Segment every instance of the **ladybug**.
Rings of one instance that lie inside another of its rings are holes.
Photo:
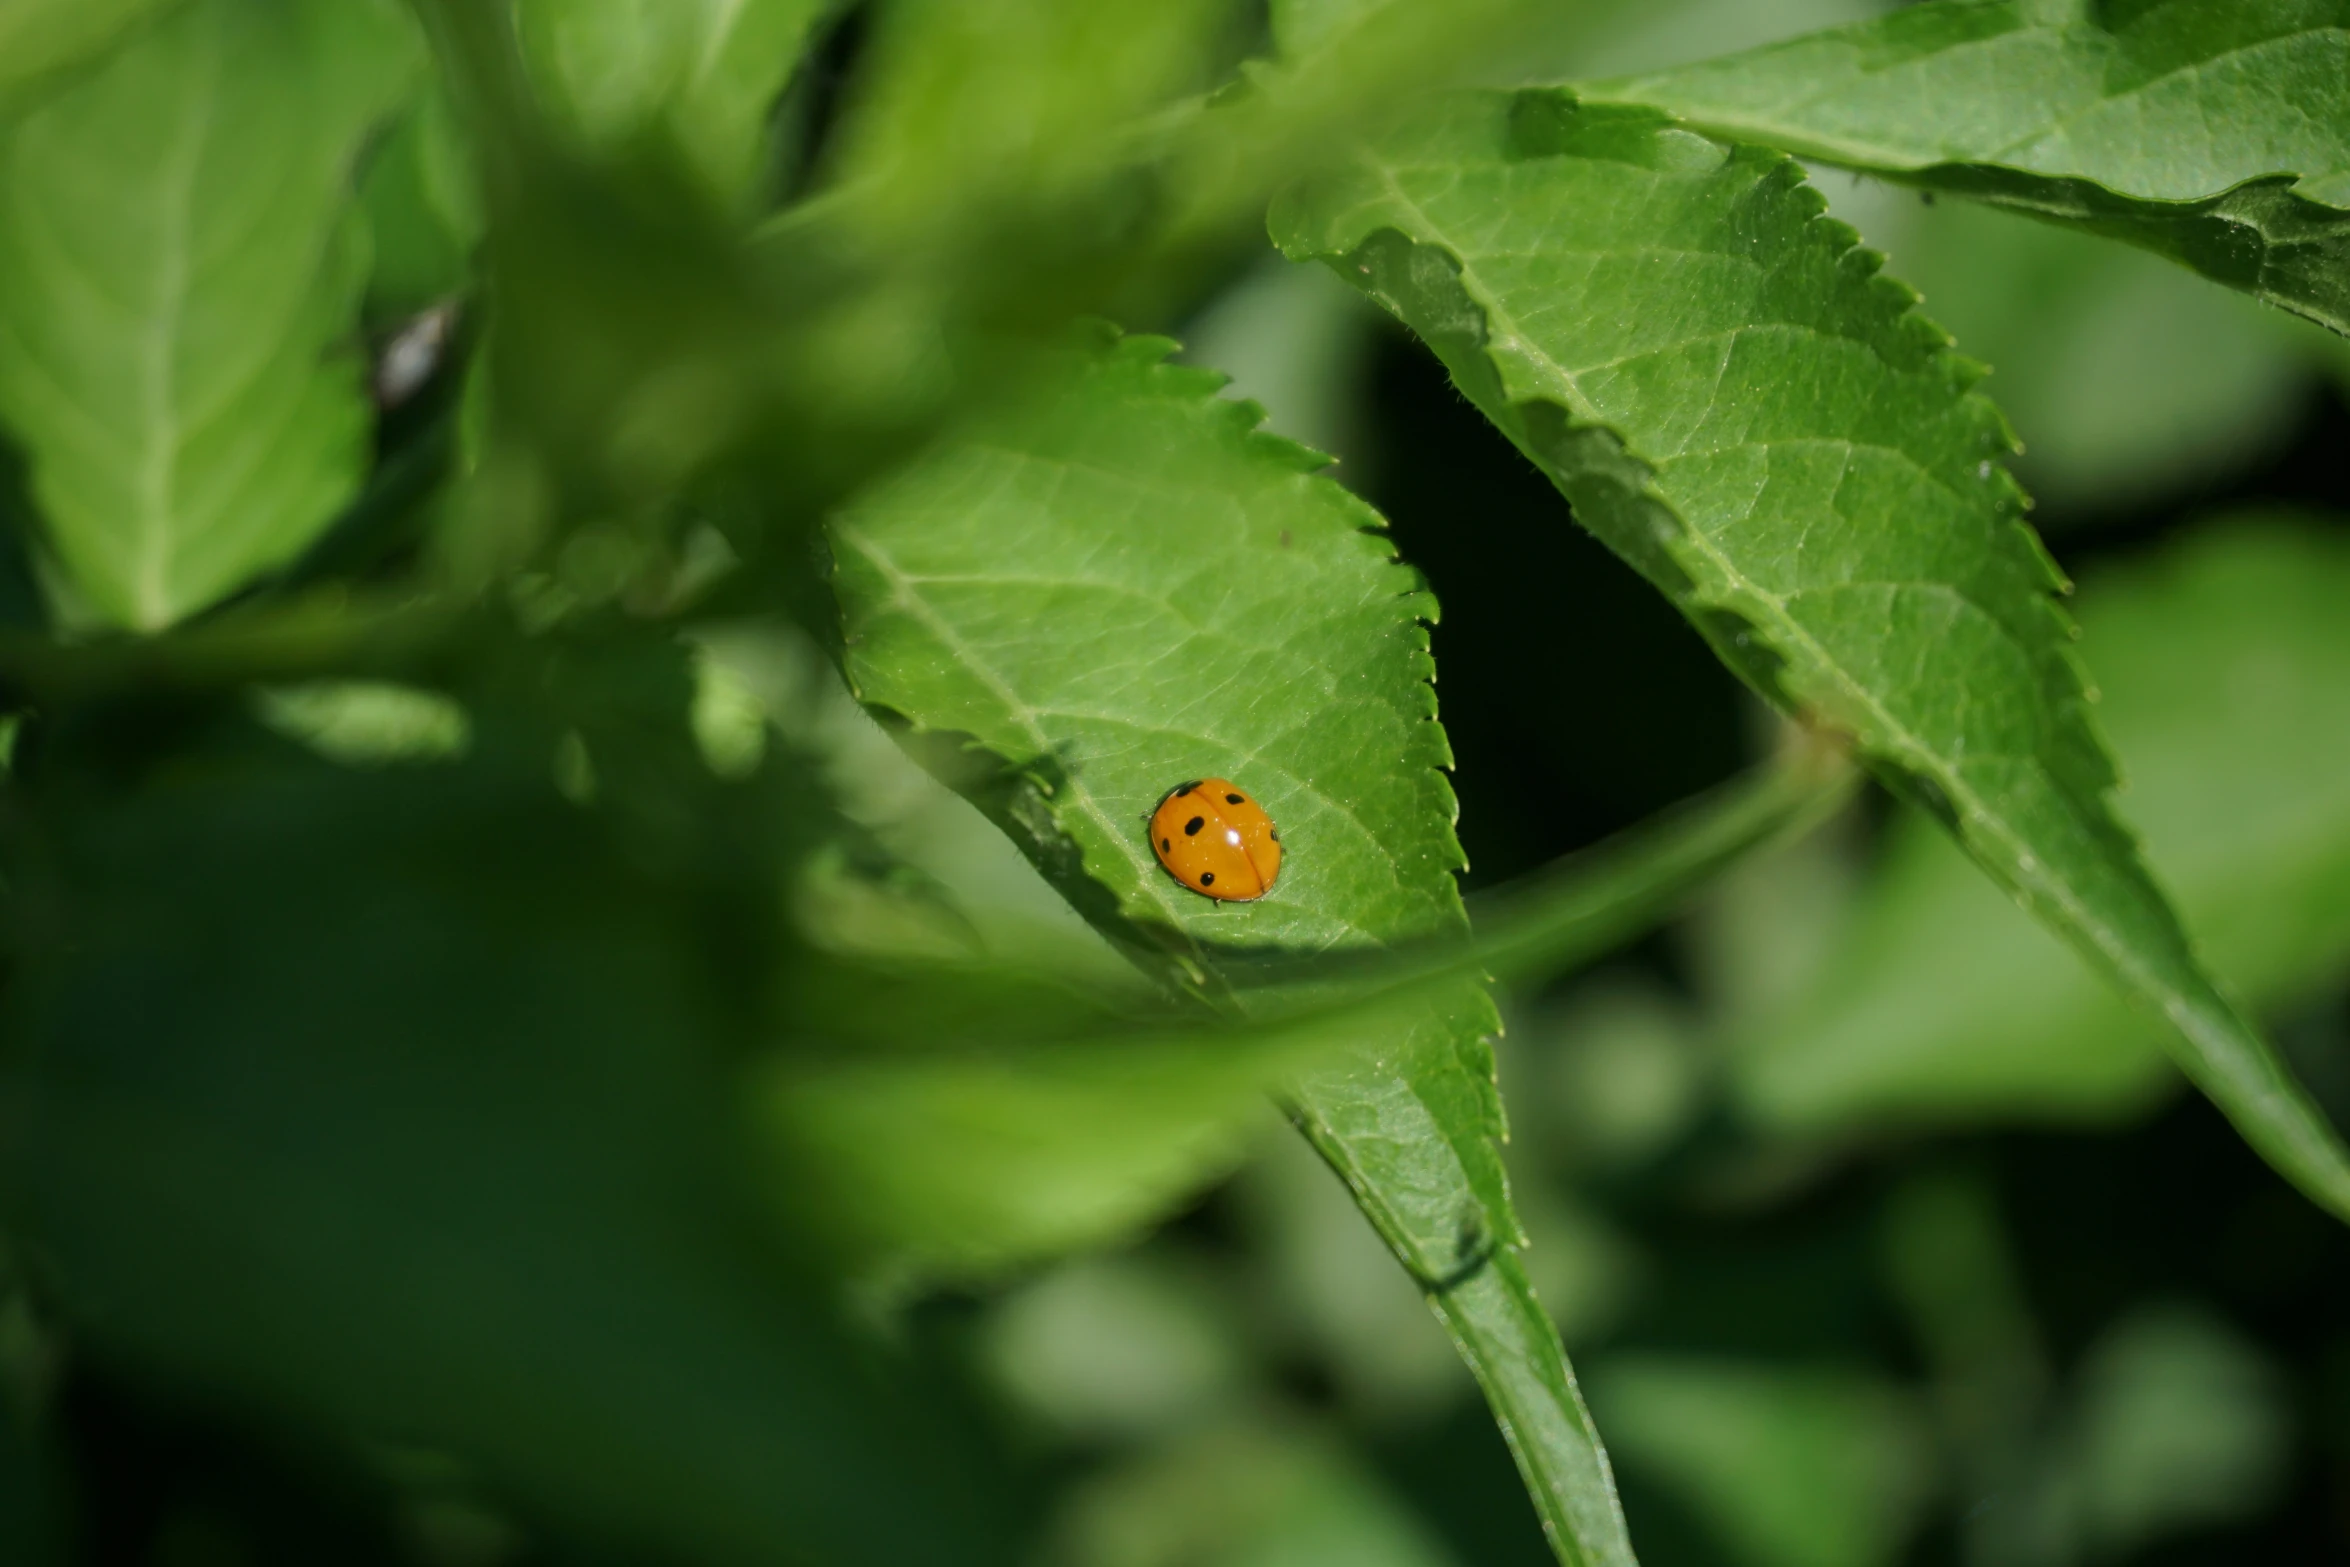
[[[1163,868],[1184,886],[1219,901],[1244,902],[1262,898],[1279,875],[1283,852],[1277,827],[1263,807],[1225,779],[1209,778],[1183,783],[1164,796],[1149,819],[1152,848]]]

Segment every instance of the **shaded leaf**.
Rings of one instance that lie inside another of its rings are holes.
[[[653,834],[623,800],[583,811],[558,795],[546,763],[560,711],[522,720],[503,707],[462,763],[364,772],[337,768],[226,720],[119,788],[146,737],[134,714],[84,711],[43,756],[41,834],[11,840],[12,881],[36,915],[8,997],[9,1037],[25,1042],[0,1089],[24,1134],[9,1147],[11,1189],[82,1353],[235,1413],[280,1421],[344,1451],[392,1440],[449,1452],[496,1493],[671,1560],[706,1562],[958,1563],[998,1559],[981,1511],[958,1489],[969,1468],[839,1320],[822,1282],[781,1249],[754,1206],[727,1065],[748,1047],[769,958],[743,893],[776,902],[775,858],[731,833],[744,822],[807,821],[795,803],[711,783],[691,798],[695,839]],[[530,689],[586,683],[536,664]]]
[[[1994,408],[1967,390],[1974,373],[1823,207],[1792,161],[1771,152],[1721,147],[1642,109],[1583,108],[1564,92],[1448,95],[1345,171],[1286,196],[1274,215],[1277,238],[1293,257],[1325,259],[1413,326],[1446,363],[1459,387],[1563,490],[1581,521],[1672,598],[1738,674],[1782,705],[1844,734],[1906,795],[1934,810],[1982,867],[2127,992],[2174,1023],[2182,1064],[2272,1164],[2325,1206],[2350,1217],[2350,1158],[2283,1063],[2213,984],[2111,809],[2111,766],[2090,723],[2051,564],[2021,518],[2022,498],[2000,464],[2011,442]]]
[[[2091,581],[2080,598],[2086,648],[2100,674],[2102,720],[2126,771],[2133,819],[2144,828],[2151,862],[2204,939],[2211,964],[2251,1005],[2288,1006],[2337,982],[2350,963],[2350,644],[2339,608],[2350,587],[2350,551],[2337,534],[2283,519],[2242,516],[2216,520],[2178,549]],[[2105,1119],[2139,1109],[2168,1084],[2161,1024],[2118,999],[2059,942],[1983,886],[1925,821],[1897,823],[1882,864],[1814,982],[1783,1012],[1763,1022],[1733,1059],[1740,1096],[1754,1113],[1781,1129],[1971,1120],[1989,1115]]]
[[[30,1423],[10,1400],[0,1402],[0,1544],[10,1561],[29,1567],[51,1567],[64,1561],[59,1523],[58,1488],[50,1454],[35,1436]]]
[[[360,185],[373,250],[367,302],[371,318],[384,319],[419,311],[465,292],[471,284],[473,252],[481,240],[483,223],[478,182],[446,96],[436,77],[430,77],[370,157]]]
[[[2350,332],[2350,7],[2333,0],[2167,0],[2116,8],[2078,0],[1945,0],[1897,9],[1883,18],[1672,71],[1591,85],[1589,98],[1659,106],[1709,131],[1971,197],[2140,245],[2341,332]]]
[[[858,504],[833,530],[847,670],[861,698],[939,736],[963,735],[1004,770],[986,797],[994,813],[1089,918],[1211,997],[1246,977],[1255,956],[1358,947],[1462,929],[1444,738],[1434,719],[1423,618],[1434,608],[1376,533],[1377,515],[1316,473],[1320,458],[1254,430],[1256,409],[1214,398],[1215,377],[1158,365],[1169,344],[1136,338],[1089,356],[1060,397],[994,421]],[[1363,1033],[1355,1065],[1313,1076],[1294,1096],[1300,1122],[1461,1338],[1518,1447],[1545,1522],[1572,1560],[1629,1560],[1606,1469],[1550,1327],[1509,1250],[1520,1239],[1497,1149],[1501,1118],[1487,1039],[1497,1020],[1481,985],[1456,985],[1393,1007]],[[1265,803],[1282,829],[1285,871],[1266,898],[1220,906],[1178,885],[1156,865],[1143,822],[1177,783],[1224,776]]]
[[[417,54],[405,19],[384,0],[295,0],[267,5],[198,0],[142,34],[92,72],[0,132],[0,416],[28,451],[51,550],[92,617],[154,631],[221,598],[311,543],[356,490],[367,463],[369,414],[358,356],[349,348],[366,252],[351,218],[350,183],[359,148],[413,70]]]

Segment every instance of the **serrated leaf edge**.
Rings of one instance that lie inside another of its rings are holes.
[[[1781,612],[1781,599],[1749,581],[1656,490],[1654,468],[1582,399],[1573,407],[1542,391],[1513,391],[1507,367],[1536,368],[1574,395],[1574,373],[1532,347],[1509,314],[1371,151],[1357,155],[1399,206],[1420,218],[1425,239],[1387,225],[1369,232],[1351,256],[1308,251],[1358,287],[1370,267],[1352,259],[1382,235],[1441,258],[1476,317],[1479,353],[1518,429],[1505,430],[1518,445],[1533,446],[1524,415],[1531,409],[1554,408],[1572,431],[1596,431],[1612,441],[1641,480],[1637,498],[1654,514],[1671,520],[1677,539],[1700,551],[1753,604],[1769,607],[1772,632],[1808,649],[1889,740],[1855,746],[1897,788],[1945,811],[1998,845],[2004,860],[1978,852],[1977,863],[2036,914],[2060,914],[2059,931],[2111,968],[2135,1001],[2154,1006],[2195,1049],[2180,1053],[2181,1064],[2254,1146],[2314,1200],[2350,1219],[2350,1162],[2328,1122],[2208,974],[2149,869],[2140,842],[2113,805],[2120,773],[2090,711],[2090,681],[2077,648],[2078,628],[2053,595],[2071,587],[2023,516],[2029,500],[2000,460],[2019,448],[2002,413],[1973,388],[1982,368],[1954,352],[1950,335],[1921,314],[1917,292],[1880,272],[1883,256],[1861,245],[1856,230],[1826,215],[1826,202],[1792,157],[1772,149],[1727,145],[1727,155],[1752,157],[1813,205],[1808,222],[1836,240],[1841,262],[1866,268],[1869,282],[1901,306],[1900,322],[1944,369],[1985,441],[1984,475],[2009,501],[2011,541],[2032,554],[2057,658],[2070,677],[2064,703],[2084,727],[2095,774],[2071,777],[2052,759],[2036,758],[2088,830],[2117,856],[2117,865],[2143,886],[2202,984],[2199,996],[2162,980],[2108,922],[2095,916],[1987,804]],[[1578,101],[1568,88],[1530,88],[1514,94],[1573,107]],[[1661,110],[1633,105],[1661,127],[1701,134]],[[1777,696],[1723,647],[1723,660],[1770,696]],[[1744,616],[1748,603],[1708,603],[1693,592],[1691,601]],[[1392,314],[1405,319],[1394,300],[1382,298]]]

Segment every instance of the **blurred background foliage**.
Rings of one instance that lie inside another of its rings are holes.
[[[198,1567],[335,1561],[485,1566],[756,1558],[780,1514],[827,1560],[985,1561],[998,1534],[1025,1534],[1052,1567],[1528,1567],[1550,1560],[1500,1439],[1451,1347],[1343,1190],[1267,1106],[1222,1121],[1200,1165],[1240,1168],[1155,1234],[977,1286],[876,1282],[869,1306],[904,1354],[892,1375],[805,1302],[816,1259],[777,1247],[700,1103],[732,1084],[751,968],[740,864],[789,861],[826,940],[851,955],[979,956],[1114,982],[1124,966],[977,809],[922,770],[842,691],[822,648],[719,592],[694,650],[635,643],[488,676],[459,704],[411,682],[279,678],[194,716],[176,759],[120,742],[141,714],[51,739],[55,855],[11,893],[96,906],[102,935],[10,1002],[12,1027],[79,1044],[12,1139],[46,1235],[78,1238],[74,1257],[0,1254],[1,1501],[0,1556]],[[2350,1547],[2350,1237],[2282,1185],[2175,1076],[2154,1033],[1917,821],[1879,796],[1719,882],[1685,917],[1590,972],[1510,995],[1501,1057],[1529,1266],[1583,1372],[1649,1567],[1872,1567],[2332,1560]],[[1830,197],[1976,358],[2023,439],[2039,524],[2070,573],[2134,821],[2218,968],[2270,1018],[2339,1125],[2350,1111],[2350,370],[2340,342],[2127,249],[1830,175]],[[1224,238],[1175,253],[1180,282],[1074,277],[1102,295],[1154,299],[1187,347],[1381,509],[1446,608],[1435,638],[1472,889],[1496,886],[1731,776],[1774,745],[1774,727],[1672,611],[1591,539],[1557,525],[1557,496],[1450,388],[1437,365],[1332,279]],[[547,473],[480,436],[496,372],[432,373],[467,328],[426,312],[459,289],[489,201],[457,149],[450,101],[416,90],[364,161],[365,302],[386,416],[361,495],[325,551],[448,548],[440,508],[571,487],[593,504],[567,540],[506,540],[566,607],[697,588],[699,565],[800,547],[792,527],[870,454],[762,516],[717,493],[659,573],[630,507],[694,445],[756,433],[681,431],[716,393],[641,364],[582,364],[582,380],[644,375],[668,394],[577,473]],[[1213,80],[1234,39],[1135,33],[1120,21],[1084,53],[1103,103],[1054,100],[1055,121],[970,126],[967,163],[892,186],[886,134],[836,147],[872,244],[921,221],[980,222],[990,170],[1042,144],[1065,153],[1029,191],[1099,178],[1087,130],[1112,108]],[[766,167],[744,166],[723,122],[767,109],[720,90],[673,136],[713,201],[757,205],[807,179],[805,140],[843,111],[845,61],[883,59],[873,99],[955,112],[958,56],[808,12],[825,41],[773,119]],[[1512,58],[1527,77],[1656,67],[1870,14],[1868,0],[1685,0],[1595,8]],[[921,432],[925,343],[886,332],[951,300],[985,331],[990,278],[902,276],[839,307],[898,351],[855,389],[879,448]],[[571,82],[582,135],[628,138],[676,73],[710,69],[682,4],[651,83],[522,6],[530,65]],[[534,700],[564,679],[642,695],[642,723],[607,734]],[[229,1070],[194,1077],[120,1018],[167,1005]],[[44,1314],[36,1282],[62,1266],[100,1330],[86,1351]],[[276,987],[306,1028],[241,1036],[234,997]],[[356,929],[388,960],[352,996],[321,935]],[[454,1424],[501,1484],[399,1433]],[[653,1473],[624,1434],[650,1425],[697,1433]],[[140,939],[168,910],[206,914],[193,946]],[[580,407],[553,399],[520,415],[574,444]],[[454,465],[474,486],[426,504],[416,474]],[[1525,681],[1534,645],[1593,681]],[[432,1042],[427,1074],[383,1068],[410,1039]],[[380,1434],[322,1452],[305,1421]],[[203,1218],[227,1206],[269,1222],[216,1234]],[[612,809],[548,816],[555,794]],[[1103,1024],[1072,1001],[1064,1038]],[[819,321],[793,351],[835,352]]]

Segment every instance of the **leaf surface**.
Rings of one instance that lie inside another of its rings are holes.
[[[2129,779],[2128,799],[2155,869],[2205,941],[2212,966],[2253,1006],[2293,1005],[2336,981],[2350,963],[2350,639],[2339,608],[2350,589],[2350,547],[2303,521],[2238,515],[2216,520],[2185,545],[2083,587],[2084,644],[2100,675],[2102,720]],[[1820,970],[1783,1013],[1759,1021],[1736,1059],[1735,1081],[1745,1105],[1768,1125],[1789,1131],[2006,1118],[2106,1119],[2139,1109],[2169,1084],[2160,1023],[2123,1004],[2051,936],[1993,893],[1922,819],[1897,826],[1883,861]]]
[[[762,169],[768,118],[830,0],[521,0],[516,13],[521,45],[540,89],[588,141],[610,143],[658,130],[672,137],[694,172],[724,201],[740,205],[751,195]]]
[[[14,109],[57,81],[65,73],[96,56],[132,28],[162,10],[174,0],[17,0],[0,11],[0,107]]]
[[[938,236],[972,238],[1014,229],[1022,218],[1066,222],[1143,151],[1146,120],[1215,85],[1220,45],[1235,25],[1233,0],[1006,0],[982,9],[943,0],[902,0],[877,12],[874,34],[839,128],[830,173],[862,224],[878,237]],[[1055,235],[1058,245],[1087,236]]]
[[[1006,773],[982,798],[1056,884],[1103,929],[1211,997],[1245,981],[1255,954],[1318,952],[1462,931],[1447,745],[1435,719],[1424,621],[1435,607],[1377,532],[1377,515],[1317,472],[1319,457],[1255,430],[1255,408],[1213,397],[1217,377],[1161,365],[1164,341],[1132,338],[1089,357],[1062,395],[991,424],[863,500],[833,530],[848,674],[862,699],[933,734],[962,736]],[[1295,1115],[1462,1341],[1525,1465],[1540,1512],[1570,1561],[1629,1561],[1610,1478],[1553,1332],[1508,1249],[1520,1241],[1497,1146],[1502,1121],[1488,1041],[1498,1019],[1482,985],[1467,982],[1400,1004],[1361,1040],[1352,1065],[1314,1075],[1295,1092]],[[1266,898],[1251,904],[1213,904],[1162,872],[1144,835],[1145,819],[1171,787],[1201,777],[1225,777],[1266,804],[1283,833],[1284,870]]]
[[[503,699],[483,680],[475,746],[462,761],[365,770],[334,766],[245,725],[221,724],[154,787],[111,787],[106,715],[86,709],[16,789],[39,802],[9,836],[11,879],[46,917],[15,955],[4,1090],[29,1129],[7,1149],[4,1171],[81,1354],[348,1453],[389,1433],[449,1454],[498,1495],[659,1559],[712,1565],[817,1560],[882,1567],[1004,1561],[990,1519],[966,1491],[971,1464],[839,1318],[830,1285],[779,1246],[743,1168],[739,1101],[724,1066],[750,1049],[778,915],[776,836],[810,833],[813,810],[788,810],[758,782],[642,790],[630,767],[686,759],[676,659],[612,656],[609,642],[522,661]],[[586,810],[559,795],[546,760],[573,703],[620,727],[597,757],[604,798]]]
[[[384,0],[293,0],[276,6],[202,0],[178,11],[0,132],[0,416],[28,452],[53,555],[90,616],[111,624],[153,631],[206,606],[301,551],[354,493],[367,464],[370,416],[352,338],[366,245],[351,221],[351,176],[366,136],[391,107],[419,57],[409,26]]]
[[[1588,99],[1656,105],[1710,132],[1990,202],[2141,245],[2340,332],[2350,332],[2350,4],[2340,0],[2163,0],[2117,8],[2075,0],[1937,0],[1854,25],[1667,72],[1592,84]]]
[[[810,1230],[827,1234],[847,1265],[893,1283],[969,1278],[1128,1235],[1224,1170],[1263,1118],[1264,1096],[1345,1055],[1366,1030],[1482,974],[1532,978],[1556,973],[1645,929],[1694,888],[1759,845],[1818,821],[1850,793],[1846,768],[1774,767],[1582,854],[1476,908],[1478,931],[1367,953],[1327,954],[1253,971],[1244,1021],[1170,1007],[1124,963],[1098,975],[1061,945],[1026,967],[976,968],[945,954],[998,942],[1009,902],[995,886],[955,888],[951,901],[901,900],[895,922],[837,901],[808,916],[812,928],[877,953],[779,988],[793,998],[780,1029],[817,1047],[773,1054],[753,1075],[763,1127],[775,1142],[779,1192]],[[1463,1288],[1440,1311],[1487,1313],[1475,1332],[1502,1332],[1540,1367],[1546,1351],[1507,1317],[1508,1299],[1473,1297]],[[966,931],[941,926],[942,911],[967,908],[974,892],[982,902]],[[1029,864],[995,865],[999,880],[1033,879]]]
[[[1283,198],[1274,229],[1290,255],[1325,259],[1411,324],[1448,365],[1457,384],[1559,485],[1582,521],[1678,604],[1736,672],[1787,708],[1847,735],[1897,788],[1941,817],[1978,864],[2138,1001],[2172,1021],[2182,1064],[2262,1154],[2323,1205],[2350,1217],[2350,1158],[2290,1073],[2205,972],[2111,807],[2112,769],[2089,719],[2068,625],[2051,598],[2061,579],[2021,517],[2023,499],[2001,465],[2012,442],[1994,408],[1968,389],[1975,374],[1823,206],[1785,156],[1713,143],[1648,110],[1581,106],[1561,91],[1451,94],[1339,174]]]
[[[430,77],[371,151],[359,188],[373,251],[366,300],[371,321],[414,314],[466,292],[472,282],[473,255],[484,234],[479,186],[444,88]]]

